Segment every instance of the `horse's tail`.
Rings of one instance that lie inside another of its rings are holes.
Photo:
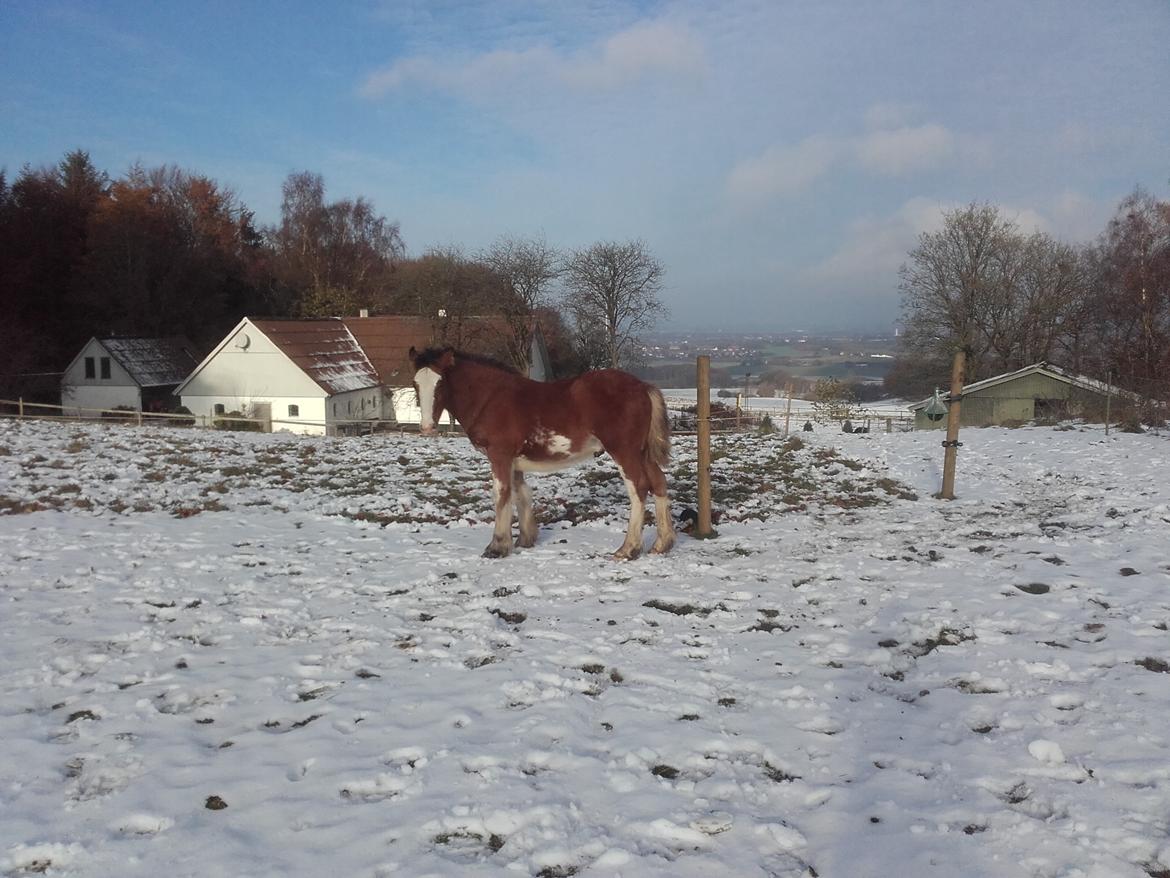
[[[670,451],[670,425],[663,395],[657,387],[649,387],[648,394],[651,405],[651,414],[646,443],[646,457],[660,468],[664,469],[669,465]]]

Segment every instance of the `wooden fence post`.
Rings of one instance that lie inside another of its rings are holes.
[[[23,399],[21,396],[18,400],[18,419],[22,421],[24,414],[24,408]]]
[[[939,495],[941,499],[954,500],[954,486],[958,447],[962,443],[958,442],[962,393],[964,382],[965,360],[966,353],[962,347],[955,351],[952,370],[951,390],[948,400],[948,416],[947,437],[943,444],[945,451],[942,487]]]
[[[697,471],[698,505],[696,525],[692,535],[703,540],[717,535],[712,528],[710,469],[711,465],[710,442],[710,379],[709,375],[710,361],[709,356],[702,355],[697,358],[697,404],[696,408],[697,428]]]
[[[785,417],[784,437],[788,437],[789,433],[791,409],[792,405],[792,400],[793,386],[791,382],[786,385],[786,393],[787,399]]]
[[[1107,390],[1106,399],[1105,422],[1105,435],[1108,436],[1110,431],[1111,398],[1112,394],[1112,373],[1110,369],[1107,374]]]

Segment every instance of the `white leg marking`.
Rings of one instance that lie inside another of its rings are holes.
[[[523,473],[518,470],[513,475],[513,499],[519,524],[519,534],[518,545],[522,547],[530,547],[535,545],[538,529],[532,506],[532,497],[531,490],[524,479]]]
[[[494,465],[492,483],[496,517],[492,540],[484,553],[484,557],[502,557],[510,554],[512,546],[511,535],[512,518],[511,475],[511,467],[509,467],[506,479],[498,477]]]
[[[652,553],[660,554],[668,552],[675,542],[675,532],[669,506],[669,498],[665,494],[661,496],[655,496],[655,517],[658,536],[651,550]]]
[[[616,559],[634,559],[641,553],[642,545],[642,533],[644,521],[645,507],[643,499],[639,494],[634,483],[627,477],[623,469],[619,466],[619,470],[627,489],[631,505],[630,518],[626,538],[623,544],[615,554]]]

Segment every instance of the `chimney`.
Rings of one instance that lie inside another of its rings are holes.
[[[369,318],[369,310],[366,308],[361,308],[359,311],[359,318]]]

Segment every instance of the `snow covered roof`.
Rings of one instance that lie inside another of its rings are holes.
[[[183,337],[154,338],[128,337],[108,337],[96,339],[128,373],[140,387],[153,387],[180,384],[198,363],[192,343]]]
[[[1041,374],[1071,385],[1080,389],[1104,395],[1110,392],[1110,387],[1106,382],[1073,373],[1042,361],[1015,371],[988,378],[964,386],[962,393],[966,395],[1033,374]],[[911,411],[921,410],[932,400],[933,395],[909,407]],[[1122,391],[1114,386],[1111,392],[1115,395],[1121,395]]]
[[[273,320],[257,319],[250,322],[329,395],[374,387],[382,383],[377,371],[343,320],[335,317],[309,320]]]

